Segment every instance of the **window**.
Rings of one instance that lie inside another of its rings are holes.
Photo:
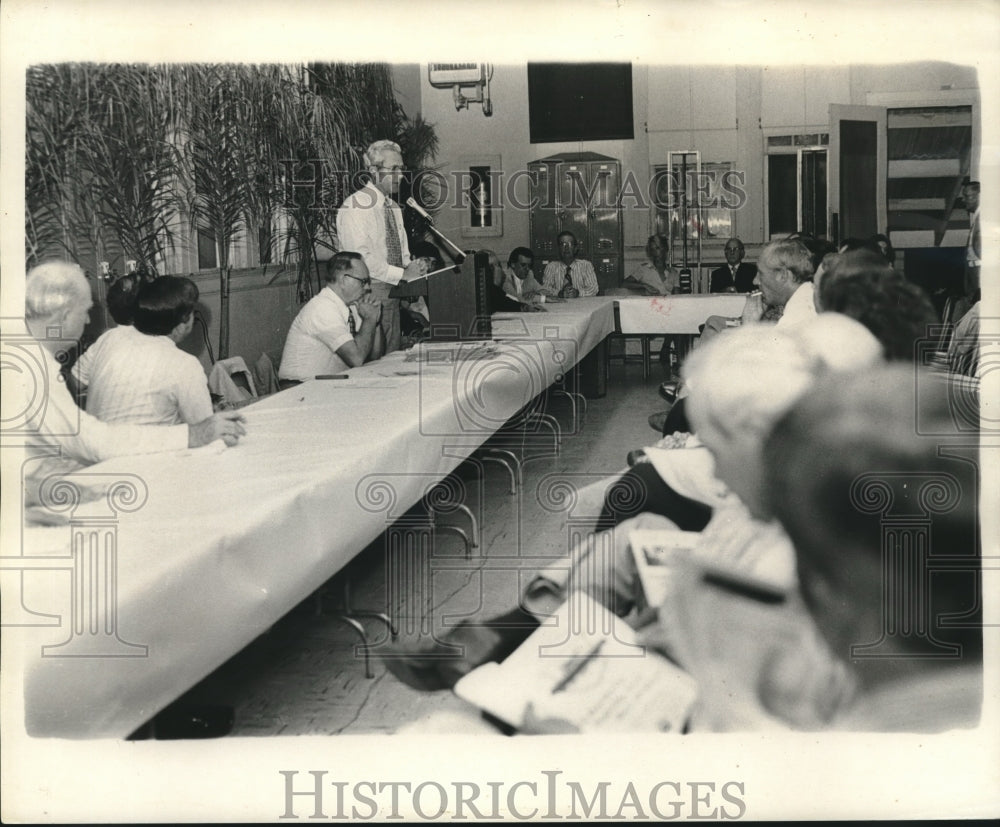
[[[258,227],[258,238],[259,264],[266,265],[272,263],[273,247],[273,239],[272,228],[270,219],[266,219],[264,224]]]
[[[202,229],[197,229],[198,262],[198,269],[213,269],[218,267],[218,262],[216,238],[210,230]]]
[[[827,147],[830,137],[825,133],[772,136],[768,138],[766,163],[767,199],[767,235],[769,239],[780,238],[794,232],[807,232],[819,237],[827,236]]]

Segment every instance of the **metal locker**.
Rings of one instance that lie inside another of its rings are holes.
[[[581,152],[552,156],[530,163],[532,195],[532,205],[529,217],[530,242],[535,253],[535,276],[541,278],[546,263],[558,259],[556,236],[564,230],[573,232],[579,244],[578,256],[592,262],[602,290],[619,286],[623,276],[623,234],[621,210],[618,201],[621,183],[621,164],[614,158],[591,152]]]

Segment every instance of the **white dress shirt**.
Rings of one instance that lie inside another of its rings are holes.
[[[350,316],[352,311],[328,285],[301,309],[290,327],[285,344],[278,374],[280,379],[306,381],[318,375],[341,373],[350,367],[335,352],[355,337],[350,331]]]
[[[596,296],[599,290],[599,286],[595,272],[590,262],[582,259],[575,259],[570,266],[571,281],[574,288],[578,290],[581,297]],[[552,261],[546,265],[543,276],[543,285],[557,295],[564,285],[567,265],[560,261]]]
[[[504,286],[507,292],[514,295],[519,298],[535,293],[541,293],[552,294],[552,291],[546,288],[535,279],[533,274],[529,273],[523,281],[511,273],[504,283]]]
[[[47,476],[54,473],[69,473],[82,467],[115,457],[188,448],[189,426],[181,425],[167,427],[104,423],[78,408],[61,377],[59,364],[48,351],[39,347],[42,375],[37,377],[13,373],[4,383],[4,395],[11,393],[15,400],[29,398],[40,389],[46,394],[46,404],[36,409],[24,429],[31,432],[26,441],[26,462],[24,467],[25,505],[38,503],[38,488]]]
[[[810,321],[817,315],[814,302],[814,282],[808,281],[801,284],[792,295],[786,304],[782,315],[776,323],[776,327],[789,327]]]
[[[336,222],[340,250],[360,253],[372,279],[394,285],[403,278],[403,268],[389,264],[386,242],[385,205],[387,199],[394,216],[402,253],[402,260],[404,268],[411,260],[400,208],[372,184],[368,183],[346,199],[338,211]]]
[[[213,411],[206,375],[198,358],[179,349],[170,336],[148,335],[128,326],[107,331],[86,353],[101,346],[98,352],[85,368],[88,382],[87,412],[104,422],[158,425],[196,424],[211,416]],[[124,332],[111,336],[117,330]]]

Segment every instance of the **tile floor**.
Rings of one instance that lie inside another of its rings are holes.
[[[649,380],[643,380],[640,363],[615,361],[611,365],[606,397],[591,400],[580,433],[571,435],[569,404],[557,398],[548,407],[565,429],[560,452],[554,455],[550,439],[538,438],[545,448],[525,448],[524,483],[518,495],[510,495],[507,471],[491,462],[481,472],[468,463],[455,474],[465,487],[464,501],[480,519],[481,543],[466,560],[461,539],[449,531],[438,531],[431,556],[430,595],[420,599],[393,596],[402,632],[425,630],[431,621],[437,631],[465,616],[488,617],[515,606],[524,578],[541,565],[568,552],[568,526],[574,512],[553,511],[543,492],[558,477],[582,485],[623,469],[628,451],[656,439],[645,420],[661,403],[655,391],[662,373],[656,365]],[[235,723],[231,737],[245,736],[389,733],[445,710],[466,711],[466,704],[448,691],[419,693],[395,679],[378,659],[379,644],[388,638],[383,623],[372,619],[361,620],[375,646],[370,664],[375,677],[367,679],[356,632],[331,613],[317,613],[318,599],[309,599],[193,689],[180,701],[222,703],[235,707]],[[322,588],[324,605],[333,606],[341,596],[343,576],[349,577],[354,608],[385,610],[394,579],[386,574],[386,538],[392,530],[363,551],[346,571]],[[458,512],[440,517],[440,524],[468,525],[468,521]],[[412,587],[411,568],[402,581]],[[423,513],[413,508],[408,517]]]

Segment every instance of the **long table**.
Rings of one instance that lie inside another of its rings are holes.
[[[723,293],[719,294],[676,294],[664,296],[619,296],[616,301],[617,332],[625,336],[640,336],[644,380],[650,376],[650,338],[657,336],[673,336],[679,359],[683,359],[695,337],[710,316],[732,317],[741,315],[747,298],[744,294]]]
[[[627,334],[677,334],[698,335],[700,326],[711,316],[737,317],[741,315],[746,301],[745,294],[727,293],[713,294],[678,294],[663,296],[623,296],[617,298],[621,332]]]
[[[81,738],[124,737],[252,641],[337,572],[516,413],[614,330],[613,302],[605,297],[549,305],[546,313],[496,315],[492,345],[438,344],[423,348],[419,360],[401,351],[350,372],[348,379],[309,381],[245,408],[247,434],[235,449],[217,444],[190,451],[107,461],[68,478],[80,489],[101,497],[67,507],[68,525],[24,529],[22,562],[5,558],[5,574],[19,574],[23,609],[44,624],[4,629],[17,637],[25,675],[25,722],[29,735]],[[391,476],[391,490],[379,481]]]

